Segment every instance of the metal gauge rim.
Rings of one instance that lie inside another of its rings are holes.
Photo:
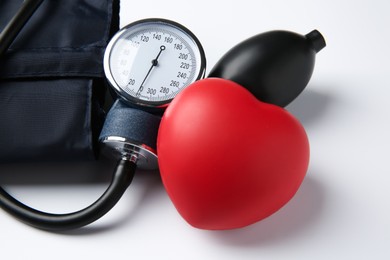
[[[204,77],[206,69],[206,62],[205,53],[203,48],[200,42],[196,36],[188,29],[184,26],[176,22],[170,20],[159,18],[150,18],[148,19],[144,19],[131,23],[120,30],[114,35],[107,46],[104,56],[104,71],[107,79],[109,83],[113,88],[120,98],[129,104],[144,107],[159,108],[164,109],[172,100],[177,94],[171,98],[166,100],[157,101],[153,101],[143,100],[133,96],[127,93],[117,82],[113,75],[110,62],[111,56],[113,49],[118,40],[122,38],[129,30],[145,25],[153,25],[157,27],[162,25],[167,26],[172,28],[172,30],[176,30],[187,35],[188,38],[192,40],[197,49],[199,56],[199,70],[198,74],[194,76],[194,79],[185,86],[180,88],[178,93],[188,86],[190,84]]]

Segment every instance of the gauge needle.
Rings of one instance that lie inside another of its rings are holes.
[[[159,58],[161,54],[166,48],[164,45],[161,45],[160,48],[160,50],[156,57],[156,58],[151,61],[152,64],[147,73],[138,90],[136,94],[137,96],[141,96],[140,95],[144,88],[143,86],[146,80],[150,74],[153,68],[158,65],[158,58]]]

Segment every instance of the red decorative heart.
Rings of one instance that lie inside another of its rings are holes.
[[[160,171],[165,188],[178,211],[186,221],[194,227],[213,230],[239,228],[256,222],[270,215],[279,209],[291,199],[298,189],[306,173],[309,159],[309,144],[304,128],[289,112],[277,106],[260,102],[248,91],[236,83],[222,79],[210,78],[196,82],[181,92],[168,107],[162,119],[159,130],[157,147],[158,151]]]

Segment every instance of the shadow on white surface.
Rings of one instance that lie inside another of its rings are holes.
[[[326,93],[320,92],[316,90],[311,90],[317,88],[313,85],[310,89],[306,89],[294,100],[286,107],[287,110],[300,120],[303,125],[308,126],[314,124],[324,116],[331,105],[333,101],[333,97]]]
[[[264,245],[281,243],[285,240],[294,239],[314,227],[322,213],[325,197],[325,191],[322,185],[316,179],[311,176],[307,176],[295,196],[281,209],[269,217],[257,223],[241,229],[226,231],[215,231],[208,233],[211,237],[219,242],[228,246],[249,247],[255,247]]]
[[[62,187],[67,189],[68,185],[70,190],[75,186],[82,187],[97,187],[101,192],[100,196],[109,185],[115,166],[115,162],[104,160],[99,161],[72,163],[40,163],[8,164],[0,165],[0,182],[6,189],[9,187],[17,187],[19,190],[25,187],[39,190],[40,187]],[[152,204],[155,196],[160,196],[165,192],[162,184],[160,175],[158,171],[147,171],[137,170],[132,183],[120,201],[125,201],[124,204],[129,203],[113,216],[109,217],[106,214],[100,221],[78,229],[61,232],[54,232],[57,234],[76,236],[110,232],[129,224],[133,218],[140,214],[142,210],[142,205]],[[58,194],[53,195],[58,197]],[[24,201],[22,197],[21,201]]]
[[[131,198],[132,203],[126,206],[126,209],[109,220],[102,223],[97,223],[77,229],[63,232],[58,232],[58,234],[73,236],[77,236],[90,235],[114,231],[118,229],[130,226],[132,221],[138,216],[142,216],[143,212],[143,205],[152,205],[157,201],[156,197],[161,197],[165,192],[160,175],[157,171],[151,171],[147,172],[137,171],[133,181],[129,188],[129,192],[125,193],[121,199],[121,200],[125,200],[125,205],[127,199]]]

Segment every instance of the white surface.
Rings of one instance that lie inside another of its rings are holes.
[[[122,1],[122,25],[141,18],[162,17],[180,22],[192,30],[203,44],[208,60],[208,71],[229,48],[250,36],[272,29],[286,29],[305,34],[316,28],[326,37],[328,46],[319,53],[313,77],[304,93],[287,108],[300,119],[308,132],[311,145],[311,160],[308,175],[295,197],[281,210],[267,219],[251,226],[238,230],[214,232],[199,230],[190,227],[178,214],[168,198],[157,173],[138,173],[131,187],[117,206],[107,215],[97,222],[78,231],[61,234],[43,232],[23,225],[0,210],[0,252],[3,259],[225,259],[390,259],[390,188],[389,152],[390,142],[390,126],[388,101],[390,97],[389,73],[390,43],[390,2],[384,0],[360,1],[252,1],[248,0],[232,1],[182,1],[174,0],[156,1],[145,0],[141,1]],[[11,175],[15,170],[28,172],[23,177],[39,184],[49,176],[47,185],[12,185],[6,186],[19,198],[41,209],[56,211],[74,210],[91,202],[103,191],[106,183],[92,174],[94,169],[100,169],[100,165],[82,165],[62,167],[60,175],[56,175],[69,185],[59,185],[60,181],[50,178],[50,173],[60,167],[54,165],[44,167],[45,176],[37,173],[42,169],[19,166],[0,166],[1,173]],[[110,174],[110,169],[106,168],[100,175]],[[76,173],[65,174],[74,168]]]

